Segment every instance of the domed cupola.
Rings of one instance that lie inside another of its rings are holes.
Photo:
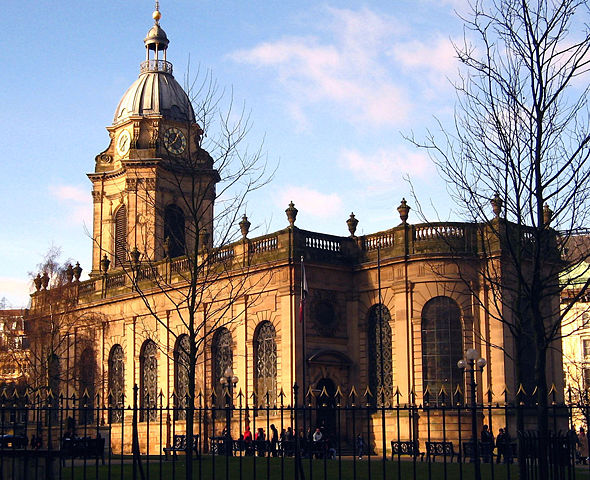
[[[149,117],[154,116],[182,122],[195,122],[195,115],[189,97],[172,75],[173,69],[171,63],[167,61],[166,56],[169,41],[165,32],[159,24],[161,14],[157,7],[153,14],[155,23],[148,32],[144,41],[146,52],[146,60],[140,64],[140,74],[138,78],[125,93],[118,104],[113,121],[114,125],[120,124],[128,120],[132,117]]]

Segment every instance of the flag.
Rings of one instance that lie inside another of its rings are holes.
[[[304,309],[306,297],[308,293],[308,288],[303,257],[301,257],[301,286],[300,305],[299,320],[301,324],[303,322],[304,314]]]

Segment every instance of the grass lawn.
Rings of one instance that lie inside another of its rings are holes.
[[[202,462],[194,461],[194,479],[269,480],[295,479],[294,458],[285,458],[283,463],[280,458],[229,457],[229,471],[226,467],[226,458],[222,456],[215,457],[215,461],[209,456],[203,456]],[[348,458],[341,460],[302,460],[303,470],[305,480],[342,479],[346,480],[359,479],[383,479],[382,462],[378,459],[355,461]],[[73,473],[70,465],[61,470],[61,478],[86,479],[133,479],[133,466],[130,458],[126,458],[122,466],[120,460],[112,459],[111,464],[97,467],[93,461],[88,462],[85,472],[82,466],[74,466]],[[386,464],[386,479],[416,480],[445,478],[445,465],[440,462],[435,463],[404,461],[398,462],[389,460]],[[185,468],[184,458],[180,455],[176,461],[160,461],[159,457],[152,457],[148,466],[144,458],[143,467],[146,479],[157,479],[172,480],[184,478]],[[511,464],[509,473],[506,465],[493,465],[493,477],[491,464],[481,464],[482,480],[492,480],[518,479],[518,467]],[[447,480],[472,480],[474,471],[473,466],[469,464],[461,465],[455,463],[446,465],[446,476]],[[590,479],[588,467],[576,469],[575,480]]]

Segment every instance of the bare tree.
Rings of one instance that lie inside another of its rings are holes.
[[[460,79],[456,84],[457,104],[452,129],[439,124],[440,131],[429,133],[424,141],[409,139],[415,144],[429,150],[462,216],[483,225],[481,247],[492,260],[484,263],[479,275],[492,289],[493,304],[480,306],[509,330],[520,353],[515,360],[518,380],[523,385],[530,374],[525,360],[532,357],[538,410],[537,422],[542,439],[548,433],[547,406],[548,388],[546,374],[547,354],[559,341],[561,320],[570,307],[559,310],[560,277],[572,264],[571,257],[564,255],[571,235],[588,222],[590,132],[587,100],[590,34],[586,21],[589,5],[585,0],[537,1],[511,0],[474,0],[469,15],[463,18],[465,25],[464,42],[454,46],[462,68]],[[577,293],[578,298],[583,295],[588,286],[587,281]]]
[[[26,362],[21,367],[25,371],[29,393],[43,400],[48,400],[57,407],[60,396],[68,397],[75,394],[77,385],[78,397],[85,396],[87,410],[93,404],[96,388],[100,382],[97,366],[94,365],[93,371],[81,371],[81,364],[72,357],[75,330],[78,332],[77,344],[92,348],[93,341],[92,335],[98,323],[96,316],[91,314],[81,314],[76,311],[77,293],[73,279],[75,275],[79,275],[69,261],[61,263],[59,258],[61,254],[60,248],[52,247],[37,267],[38,275],[31,274],[36,290],[35,301],[26,319],[25,331],[28,348],[25,355],[19,355],[20,360]]]
[[[186,476],[192,478],[192,446],[198,367],[205,362],[205,348],[213,334],[242,316],[245,307],[254,303],[270,280],[270,274],[252,273],[250,269],[250,247],[247,235],[251,224],[244,213],[248,195],[267,184],[274,173],[269,171],[260,146],[250,152],[246,143],[251,124],[249,116],[243,108],[236,110],[231,95],[224,95],[208,73],[202,82],[196,80],[188,87],[196,120],[179,123],[159,136],[156,146],[160,151],[157,165],[152,172],[157,184],[146,182],[136,185],[133,195],[137,204],[143,204],[154,218],[137,225],[128,233],[124,248],[117,247],[117,238],[113,239],[114,250],[110,252],[116,267],[121,267],[149,313],[146,318],[155,319],[176,341],[176,368],[181,368],[188,385],[177,386],[175,393],[175,408],[183,410],[186,416]],[[232,390],[215,392],[225,398]],[[155,406],[157,399],[152,395],[148,406]],[[135,431],[134,451],[138,452],[137,435]],[[107,272],[110,262],[103,262],[103,271]],[[170,316],[174,317],[174,328],[170,323]],[[160,351],[170,354],[163,346]]]

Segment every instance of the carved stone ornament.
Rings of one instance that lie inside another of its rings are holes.
[[[140,134],[140,121],[134,121],[133,126],[133,133],[132,144],[133,148],[137,148],[137,145]]]
[[[246,238],[249,232],[249,229],[251,225],[251,222],[249,222],[248,217],[244,214],[241,221],[239,223],[240,228],[242,235],[244,239]]]
[[[150,148],[156,148],[158,143],[159,131],[159,120],[158,122],[157,120],[152,122],[152,133],[149,145]]]
[[[285,210],[290,226],[294,226],[296,219],[298,211],[295,207],[294,203],[291,201],[287,209]]]
[[[82,270],[82,268],[79,263],[80,262],[76,262],[76,264],[74,268],[73,269],[74,277],[75,281],[79,281],[81,276]]]
[[[99,155],[98,154],[97,161],[103,164],[108,164],[112,163],[113,159],[112,155],[106,154],[107,153],[103,153]]]
[[[73,280],[74,274],[73,266],[72,265],[68,263],[65,273],[66,275],[67,280],[70,284]]]
[[[502,210],[503,202],[498,193],[495,193],[494,197],[492,198],[490,202],[492,206],[493,212],[497,219],[500,215]]]
[[[33,281],[35,285],[36,291],[40,291],[41,289],[42,283],[42,279],[40,274],[38,273],[36,277],[35,277]]]
[[[548,204],[545,204],[543,210],[543,217],[544,225],[549,228],[554,212],[549,208]]]
[[[354,213],[351,213],[349,219],[347,219],[346,224],[347,222],[348,229],[352,237],[356,236],[355,235],[356,229],[359,222],[355,217]]]
[[[404,224],[406,223],[409,215],[410,208],[407,204],[405,198],[402,198],[400,205],[396,208],[400,216],[400,218]]]
[[[100,203],[101,201],[102,196],[100,191],[96,190],[94,190],[90,193],[92,194],[93,202],[94,203]]]

